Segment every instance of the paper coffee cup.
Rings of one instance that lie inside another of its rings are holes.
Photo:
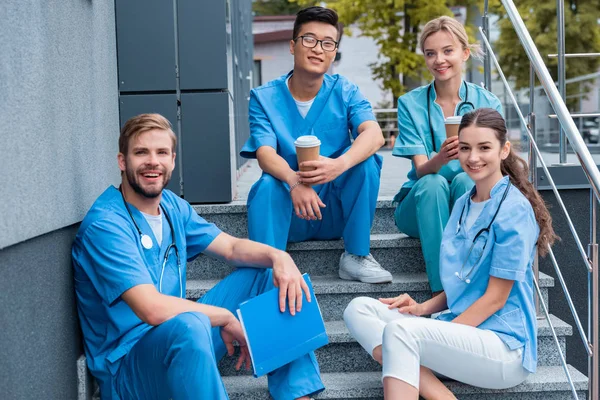
[[[316,136],[311,135],[307,135],[298,137],[294,144],[296,148],[298,164],[299,166],[302,162],[309,161],[315,161],[319,159],[319,155],[321,142]],[[300,167],[300,171],[310,171],[315,169],[314,167],[308,168],[304,168]]]
[[[458,136],[458,131],[462,118],[462,116],[452,116],[445,119],[446,136],[449,138],[453,136]]]

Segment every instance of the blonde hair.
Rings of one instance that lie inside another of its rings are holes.
[[[166,118],[159,114],[141,114],[129,119],[124,125],[121,130],[119,140],[119,152],[126,156],[128,151],[130,140],[137,137],[143,133],[155,129],[164,130],[168,132],[172,140],[172,151],[174,154],[177,143],[177,139],[172,129],[172,125]]]
[[[420,42],[419,44],[422,51],[424,52],[424,45],[427,38],[433,34],[442,31],[449,33],[454,39],[458,41],[464,50],[469,49],[473,57],[479,59],[483,57],[484,53],[479,44],[469,44],[467,32],[462,24],[453,18],[446,16],[442,16],[428,22],[423,28],[421,32]]]

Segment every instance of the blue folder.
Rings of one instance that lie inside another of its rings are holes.
[[[244,331],[254,370],[254,376],[259,377],[268,373],[308,353],[328,344],[328,340],[321,312],[310,281],[308,274],[302,275],[310,290],[311,302],[307,301],[304,292],[301,312],[296,312],[295,316],[291,315],[286,303],[286,311],[282,313],[279,308],[279,289],[275,288],[240,304],[237,313]]]

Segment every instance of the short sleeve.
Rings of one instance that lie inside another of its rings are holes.
[[[187,204],[189,216],[185,224],[186,244],[188,261],[192,260],[205,250],[222,231],[214,224],[208,222],[203,218],[188,204]]]
[[[370,102],[364,97],[356,85],[353,85],[347,108],[347,115],[353,138],[356,138],[358,134],[358,128],[363,122],[370,121],[376,121]]]
[[[395,156],[409,158],[415,155],[427,155],[427,151],[424,144],[421,136],[417,131],[412,117],[402,98],[398,98],[398,135],[392,153]]]
[[[255,90],[252,90],[250,94],[249,109],[249,114],[250,136],[244,145],[240,152],[240,156],[247,158],[256,158],[256,151],[263,146],[268,146],[277,150],[277,138],[270,121],[265,112],[263,107],[257,97]]]
[[[515,204],[504,204],[493,225],[495,239],[491,257],[490,275],[499,278],[516,281],[524,281],[526,277],[526,271],[530,266],[531,258],[538,238],[538,227],[531,207],[525,200]]]
[[[141,284],[154,284],[143,259],[136,238],[129,228],[112,220],[105,219],[96,221],[87,228],[82,236],[80,246],[81,258],[79,264],[85,271],[100,296],[106,304],[111,305],[127,290]]]
[[[500,101],[496,96],[492,94],[492,99],[491,104],[492,102],[491,108],[493,108],[497,111],[504,117],[504,114],[502,105]]]

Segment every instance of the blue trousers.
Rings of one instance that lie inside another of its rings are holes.
[[[288,241],[297,242],[314,239],[325,240],[343,238],[346,251],[354,255],[365,256],[370,253],[370,231],[374,217],[380,182],[381,160],[378,155],[373,155],[342,174],[331,182],[313,187],[326,207],[321,209],[322,220],[308,221],[298,218],[294,212],[288,185],[266,173],[253,185],[248,198],[248,227],[249,239],[270,245],[284,251]]]
[[[114,380],[115,387],[122,400],[135,399],[171,399],[175,400],[200,399],[220,400],[228,397],[216,364],[227,352],[220,335],[220,327],[211,328],[209,318],[200,312],[187,312],[178,315],[153,328],[137,342],[131,350],[123,359]],[[273,288],[272,269],[239,268],[224,279],[197,302],[226,308],[234,313],[240,303]],[[314,353],[310,353],[268,374],[269,391],[274,399],[289,400],[323,391],[324,386],[320,378],[320,372]]]
[[[426,266],[426,270],[432,292],[443,291],[439,270],[439,263],[442,234],[449,218],[450,212],[456,200],[473,187],[474,183],[466,173],[462,172],[455,176],[450,183],[440,174],[428,174],[419,179],[397,206],[394,215],[396,224],[400,231],[412,237],[420,238],[422,250]]]

